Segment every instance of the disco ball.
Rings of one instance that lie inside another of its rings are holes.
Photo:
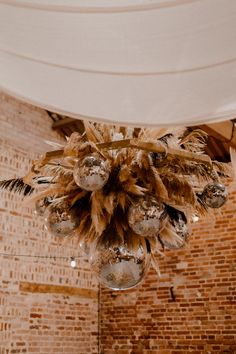
[[[89,191],[95,191],[101,189],[106,183],[109,177],[110,169],[108,162],[96,154],[92,154],[81,159],[76,163],[73,174],[74,175],[74,179],[77,185],[83,189]]]
[[[94,270],[102,283],[109,288],[115,290],[124,290],[132,288],[138,285],[144,278],[149,268],[150,262],[150,246],[148,240],[137,236],[129,238],[128,242],[122,242],[118,237],[116,241],[114,241],[114,237],[110,238],[107,234],[100,241],[95,248],[91,249],[89,259],[93,272]]]
[[[213,208],[219,208],[224,205],[228,197],[228,192],[226,188],[222,183],[217,182],[213,182],[206,185],[202,193],[201,197],[208,207]]]
[[[43,216],[45,213],[47,209],[50,204],[51,200],[51,198],[47,197],[45,198],[40,199],[35,202],[35,211],[34,209],[35,214],[39,216]]]
[[[51,234],[55,236],[59,236],[63,237],[71,235],[76,229],[79,225],[79,220],[80,222],[78,211],[77,209],[73,209],[67,201],[66,201],[61,202],[56,204],[52,204],[48,209],[48,214],[45,220],[47,224],[45,224],[47,229]]]
[[[47,208],[47,207],[44,203],[44,199],[39,199],[41,200],[37,200],[35,203],[35,208],[34,213],[39,216],[43,216]]]
[[[140,198],[140,200],[129,208],[128,215],[128,221],[129,225],[133,231],[137,234],[141,236],[155,236],[158,234],[166,215],[165,212],[165,208],[163,204],[156,199],[152,197],[148,197],[144,198]]]

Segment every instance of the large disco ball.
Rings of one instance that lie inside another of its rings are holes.
[[[164,205],[155,198],[148,196],[144,198],[140,198],[138,202],[130,206],[128,213],[128,221],[129,225],[133,231],[137,234],[141,236],[147,237],[157,236],[164,220],[166,215]]]
[[[80,221],[78,209],[74,208],[71,208],[70,204],[66,200],[59,203],[53,204],[48,208],[48,211],[47,216],[45,220],[46,224],[45,223],[47,229],[52,235],[57,236],[65,237],[66,236],[70,236],[76,229],[79,225],[79,221]]]
[[[171,207],[168,207],[168,213],[167,222],[165,226],[159,236],[161,242],[165,248],[170,249],[178,249],[184,247],[189,236],[189,231],[187,219],[184,213],[181,211]]]
[[[217,182],[213,182],[206,185],[202,193],[201,197],[208,207],[213,208],[220,208],[226,201],[228,197],[228,192],[226,188],[222,183]]]
[[[106,183],[109,177],[110,169],[109,163],[97,154],[91,154],[81,159],[76,163],[73,174],[74,175],[74,179],[77,185],[83,189],[89,191],[95,191],[101,189]]]
[[[147,239],[136,236],[127,238],[127,242],[122,242],[118,235],[115,241],[113,232],[113,236],[106,233],[94,248],[90,250],[90,255],[89,260],[93,271],[95,271],[102,283],[109,288],[115,290],[124,290],[132,288],[138,285],[143,279],[149,268],[151,258],[150,255],[150,246]]]

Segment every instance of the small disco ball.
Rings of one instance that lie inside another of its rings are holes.
[[[36,215],[40,216],[44,216],[47,209],[50,204],[50,202],[51,198],[48,197],[40,199],[35,202],[35,209],[34,211]]]
[[[213,208],[219,208],[224,205],[227,200],[228,196],[228,192],[226,188],[222,183],[217,182],[213,182],[208,184],[207,184],[204,189],[201,196],[202,199],[208,207]]]
[[[95,191],[101,189],[105,185],[108,180],[110,172],[110,168],[108,162],[96,154],[92,154],[81,159],[76,163],[73,174],[74,175],[74,179],[77,185],[81,188],[88,191]]]
[[[128,221],[129,225],[134,232],[139,235],[146,237],[146,236],[151,237],[156,236],[159,232],[160,228],[161,228],[166,215],[164,205],[156,199],[152,197],[145,197],[147,198],[142,198],[136,203],[130,206],[128,213]]]
[[[47,207],[44,202],[44,199],[39,199],[41,200],[37,200],[35,204],[35,208],[34,213],[39,216],[43,216],[47,208]]]
[[[45,218],[46,223],[45,225],[47,229],[51,234],[55,236],[59,236],[63,237],[71,235],[76,229],[79,225],[79,221],[80,221],[77,209],[73,209],[68,202],[69,201],[64,201],[56,204],[52,204],[48,209],[48,213],[46,219]]]
[[[103,236],[101,241],[98,242],[97,246],[90,250],[90,254],[89,261],[92,269],[97,274],[99,279],[104,285],[113,290],[124,290],[132,288],[138,285],[144,278],[149,268],[151,259],[150,254],[150,245],[147,239],[136,236],[134,237],[130,237],[128,242],[117,241],[119,236],[115,242],[113,236],[112,240],[106,233],[105,238]]]
[[[184,247],[187,240],[189,236],[189,231],[187,219],[184,213],[181,211],[171,208],[171,212],[168,216],[168,220],[166,224],[166,228],[163,229],[163,233],[160,233],[159,238],[160,236],[161,242],[165,248],[170,249],[178,249]]]

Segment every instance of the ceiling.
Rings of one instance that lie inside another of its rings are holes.
[[[229,147],[231,146],[236,148],[236,138],[235,119],[219,123],[208,124],[195,126],[189,128],[200,128],[206,132],[209,137],[206,151],[213,160],[217,160],[223,162],[230,162]],[[83,121],[81,120],[72,118],[64,115],[60,115],[53,112],[47,111],[47,112],[52,120],[52,129],[57,131],[62,137],[70,136],[73,132],[77,131],[83,134],[84,128]]]

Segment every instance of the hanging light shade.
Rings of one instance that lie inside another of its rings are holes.
[[[235,94],[236,90],[236,45],[236,0],[223,1],[219,0],[89,0],[85,1],[79,0],[0,0],[0,81],[2,89],[29,102],[57,112],[80,118],[117,122],[121,125],[190,125],[198,124],[202,122],[228,119],[234,117],[236,112]]]

